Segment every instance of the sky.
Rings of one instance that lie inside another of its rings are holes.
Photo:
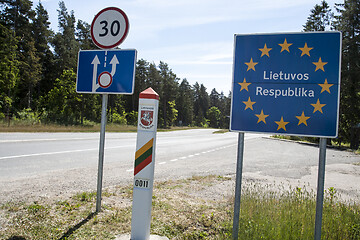
[[[226,96],[231,91],[234,42],[234,34],[275,33],[301,32],[311,10],[316,4],[320,4],[321,0],[253,0],[249,1],[239,0],[109,0],[63,0],[69,12],[73,10],[75,17],[90,24],[96,14],[106,7],[118,7],[125,12],[129,20],[130,28],[126,39],[119,47],[123,49],[137,49],[137,59],[143,59],[158,65],[160,61],[166,62],[181,81],[186,78],[192,86],[196,82],[204,85],[209,93],[214,87],[219,93],[223,91]],[[48,12],[52,30],[58,32],[58,6],[59,0],[40,0]],[[328,4],[332,7],[341,1],[327,0]],[[39,1],[33,0],[34,9]]]

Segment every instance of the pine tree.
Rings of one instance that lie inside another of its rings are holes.
[[[209,101],[210,106],[214,106],[218,108],[220,107],[220,94],[216,91],[215,87],[214,90],[213,88],[209,96],[210,103]]]
[[[16,84],[15,95],[15,101],[20,109],[25,108],[32,108],[33,95],[35,86],[40,79],[40,75],[41,67],[39,63],[39,58],[37,55],[35,47],[35,41],[33,37],[32,27],[32,23],[34,20],[35,13],[32,9],[32,2],[28,0],[1,0],[0,2],[3,6],[1,14],[1,24],[13,31],[18,40],[18,49],[16,57],[19,63],[19,80]]]
[[[148,69],[148,74],[147,87],[152,87],[154,91],[160,94],[162,91],[161,77],[159,71],[156,66],[155,63],[150,63]]]
[[[195,124],[198,126],[207,126],[206,114],[209,107],[209,97],[203,84],[199,85],[197,81],[193,86],[194,92],[194,106]]]
[[[17,41],[15,35],[13,31],[0,24],[0,48],[3,51],[0,51],[0,120],[7,116],[10,121],[10,114],[12,110],[13,102],[14,97],[13,96],[15,85],[19,77],[19,73],[18,62],[16,59]]]
[[[63,70],[67,70],[72,69],[70,70],[76,71],[77,65],[77,57],[79,49],[79,45],[75,38],[75,27],[76,21],[73,10],[69,14],[65,5],[64,1],[59,1],[59,7],[58,14],[59,28],[60,32],[56,34],[54,38],[52,43],[54,47],[56,61],[58,68],[56,73],[61,74]]]
[[[35,10],[36,15],[35,16],[33,24],[33,32],[35,43],[35,47],[37,55],[39,58],[39,62],[41,66],[40,79],[37,85],[37,89],[36,89],[38,97],[45,95],[53,86],[56,77],[53,70],[54,68],[54,57],[49,44],[53,35],[53,33],[50,27],[49,17],[48,13],[41,3],[40,1]]]
[[[221,92],[219,98],[220,104],[219,109],[221,113],[220,123],[220,127],[224,129],[228,129],[229,127],[230,120],[231,102],[231,93],[230,91],[228,97],[225,96],[223,92]]]
[[[345,141],[350,142],[351,148],[355,149],[359,147],[360,128],[359,130],[360,116],[360,36],[360,0],[345,0],[344,4],[337,4],[337,9],[340,15],[336,17],[335,26],[336,29],[342,32],[343,41],[342,42],[342,58],[341,89],[340,112],[340,128],[339,135],[340,141]]]
[[[168,64],[164,63],[165,62],[160,62],[159,67],[159,73],[161,78],[162,90],[159,95],[160,95],[159,109],[159,113],[162,117],[162,122],[159,123],[165,128],[170,127],[172,119],[172,114],[168,111],[170,111],[170,102],[176,99],[177,90],[178,84],[178,79],[171,69],[169,69]]]
[[[187,79],[183,79],[179,86],[179,93],[176,100],[178,112],[178,120],[180,125],[183,126],[188,126],[192,124],[194,119],[194,93],[192,88]]]
[[[90,32],[90,28],[91,28],[89,24],[81,20],[78,20],[76,30],[76,39],[79,44],[79,48],[82,50],[91,50],[98,49],[96,45],[92,42],[92,40]]]
[[[328,4],[325,0],[323,0],[320,5],[316,4],[312,10],[310,16],[309,16],[305,25],[303,25],[304,29],[302,30],[307,31],[324,31],[328,29],[330,27],[333,15],[330,8]]]
[[[138,60],[136,65],[135,80],[135,85],[134,94],[130,96],[127,96],[128,102],[127,107],[128,105],[127,109],[129,112],[133,111],[137,111],[138,109],[139,94],[143,91],[149,87],[151,87],[148,82],[149,68],[149,64],[146,60],[142,59],[141,59],[139,60]]]

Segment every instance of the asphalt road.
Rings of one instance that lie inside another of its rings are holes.
[[[41,197],[63,196],[75,192],[96,190],[99,141],[99,133],[0,133],[0,203],[11,200],[34,199]],[[191,177],[195,175],[205,175],[212,174],[235,177],[238,133],[213,134],[213,130],[207,129],[167,132],[159,132],[157,136],[155,180],[167,180]],[[318,147],[273,139],[265,135],[253,134],[245,134],[245,146],[243,176],[244,181],[253,180],[264,182],[274,182],[278,184],[307,184],[316,188],[318,158],[319,152]],[[136,143],[136,133],[106,133],[103,187],[132,183],[133,178],[133,166]],[[349,199],[360,200],[360,166],[355,164],[360,162],[360,156],[346,151],[327,149],[327,158],[325,187],[335,187]]]

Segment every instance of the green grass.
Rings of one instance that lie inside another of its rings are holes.
[[[70,125],[64,126],[66,125],[48,124],[22,124],[24,123],[16,124],[12,124],[9,126],[3,123],[0,123],[0,132],[100,132],[100,124],[90,125]],[[137,132],[137,126],[127,125],[111,124],[107,124],[106,131],[111,132]]]
[[[286,140],[289,140],[299,142],[314,144],[318,145],[318,142],[319,138],[311,137],[292,136],[282,135],[273,135],[270,137],[274,138]],[[341,143],[340,147],[336,142],[334,138],[331,142],[332,147],[334,147],[340,149],[352,151],[356,154],[360,154],[360,147],[356,150],[354,150],[350,149],[350,143]]]
[[[314,192],[306,190],[306,187],[296,187],[287,191],[272,191],[262,192],[262,187],[256,185],[244,190],[241,215],[240,234],[240,239],[312,239],[314,230],[316,197]],[[341,203],[337,201],[337,197],[335,188],[329,188],[326,193],[326,197],[324,203],[322,233],[323,239],[360,239],[360,209],[359,205]]]
[[[27,240],[34,239],[62,239],[66,240],[83,239],[114,239],[116,235],[130,232],[131,218],[131,198],[132,186],[118,187],[104,191],[102,211],[98,215],[93,214],[96,198],[93,192],[78,193],[71,198],[44,202],[20,203],[9,202],[0,206],[0,223],[5,221],[0,230],[0,239],[9,239],[15,236],[22,237]],[[210,188],[214,188],[234,179],[221,176],[198,176],[184,180],[157,182],[154,189],[151,229],[152,234],[166,236],[171,239],[231,239],[233,210],[233,196],[229,195],[222,196],[209,194]],[[288,187],[276,185],[267,185],[256,183],[244,183],[242,191],[239,239],[313,239],[315,211],[315,193],[304,186]],[[352,203],[344,203],[339,200],[339,195],[335,188],[328,188],[325,193],[322,232],[322,239],[360,239],[360,206]]]

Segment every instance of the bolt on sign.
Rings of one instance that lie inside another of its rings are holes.
[[[324,137],[336,137],[338,133],[339,99],[340,93],[340,68],[341,46],[341,32],[313,32],[309,33],[254,34],[250,35],[235,35],[232,93],[232,104],[230,130],[244,132],[258,132],[279,134]]]

